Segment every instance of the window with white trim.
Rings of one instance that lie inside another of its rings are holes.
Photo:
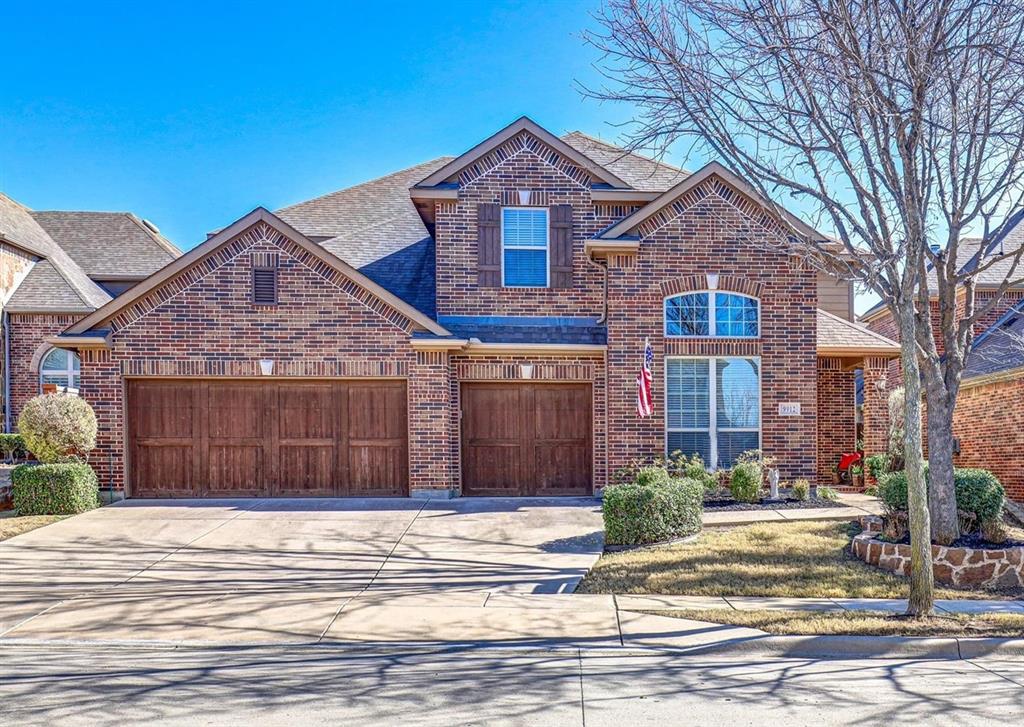
[[[64,389],[78,390],[80,381],[80,359],[74,352],[58,348],[53,348],[44,357],[40,366],[40,385],[52,384]]]
[[[689,457],[696,453],[712,468],[730,468],[742,452],[760,448],[761,395],[760,390],[759,359],[751,358],[718,357],[714,358],[667,358],[666,363],[666,453],[670,456],[677,451]]]
[[[666,337],[719,337],[756,338],[759,334],[759,299],[737,293],[718,291],[700,291],[674,296],[666,299],[664,304],[665,332]]]
[[[535,207],[506,207],[502,209],[501,226],[502,252],[502,279],[504,287],[549,287],[549,222],[547,209]]]

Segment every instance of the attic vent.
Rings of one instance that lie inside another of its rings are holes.
[[[270,253],[254,253],[252,260],[253,267],[252,288],[252,302],[256,305],[276,305],[278,301],[278,255]]]

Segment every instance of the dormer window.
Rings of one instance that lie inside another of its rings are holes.
[[[755,298],[736,293],[716,291],[702,291],[675,296],[665,300],[665,336],[670,337],[710,337],[755,338],[759,336],[759,301]]]
[[[501,218],[502,266],[502,284],[506,287],[549,287],[549,221],[547,208],[527,207],[503,207]]]

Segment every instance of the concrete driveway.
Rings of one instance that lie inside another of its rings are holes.
[[[77,516],[0,543],[0,640],[41,639],[242,643],[437,641],[467,640],[479,636],[528,642],[564,628],[568,598],[544,598],[542,610],[536,596],[570,593],[600,554],[602,543],[599,503],[591,499],[465,499],[448,501],[319,499],[318,500],[130,501]],[[618,644],[615,610],[608,597],[573,596],[572,637]]]

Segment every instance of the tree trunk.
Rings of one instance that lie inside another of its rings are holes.
[[[919,617],[932,615],[934,606],[934,584],[931,553],[931,541],[927,486],[924,478],[921,417],[921,381],[916,345],[914,304],[912,299],[901,301],[901,360],[903,371],[905,394],[905,423],[904,432],[905,454],[905,468],[908,484],[908,502],[911,556],[910,589],[907,614]]]
[[[933,541],[942,545],[949,545],[958,539],[960,534],[953,475],[953,443],[952,410],[943,394],[933,382],[929,382],[927,389],[928,453],[928,499],[931,524],[931,536]]]

